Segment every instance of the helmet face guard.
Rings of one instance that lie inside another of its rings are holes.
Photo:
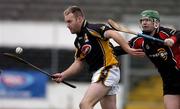
[[[141,15],[141,19],[147,18],[151,19],[155,22],[158,22],[156,21],[160,22],[160,16],[158,12],[159,11],[151,10],[146,10],[142,12]]]

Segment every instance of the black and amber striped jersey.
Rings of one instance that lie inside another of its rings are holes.
[[[104,24],[91,24],[89,23],[85,20],[82,25],[80,33],[78,33],[76,38],[74,42],[74,44],[76,48],[75,58],[79,58],[81,60],[85,60],[89,66],[89,70],[91,71],[95,71],[102,67],[106,67],[112,65],[117,64],[118,62],[115,55],[114,55],[111,43],[108,41],[110,40],[104,37],[104,33],[106,30],[110,30],[111,28]],[[83,48],[84,50],[87,46],[89,49],[89,50],[85,55],[82,51]]]

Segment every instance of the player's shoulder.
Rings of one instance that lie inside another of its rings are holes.
[[[103,23],[88,23],[87,28],[94,30],[105,30],[107,28],[111,28],[109,26]]]
[[[139,37],[137,36],[132,38],[131,37],[130,42],[143,41],[144,41],[144,38],[143,37]]]
[[[166,26],[162,26],[159,28],[159,32],[162,32],[168,34],[175,34],[176,30],[174,27]]]

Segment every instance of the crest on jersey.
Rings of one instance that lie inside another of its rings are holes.
[[[147,43],[145,46],[146,49],[150,49],[149,45]]]
[[[161,48],[156,51],[160,54],[158,55],[165,60],[167,60],[168,57],[167,54],[166,50],[163,48]]]
[[[99,27],[101,28],[101,30],[105,30],[105,26]]]
[[[163,48],[159,48],[155,54],[148,55],[150,56],[148,57],[155,58],[159,57],[162,58],[165,62],[167,60],[168,56],[168,55],[167,51]]]

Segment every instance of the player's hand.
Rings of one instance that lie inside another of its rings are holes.
[[[129,54],[135,56],[141,56],[139,57],[145,56],[145,54],[142,49],[138,49],[130,48],[128,51]]]
[[[164,40],[164,44],[170,47],[172,47],[174,44],[174,40],[170,38],[168,38]]]
[[[63,74],[61,73],[56,73],[52,75],[52,80],[57,81],[55,82],[59,83],[63,81]]]

